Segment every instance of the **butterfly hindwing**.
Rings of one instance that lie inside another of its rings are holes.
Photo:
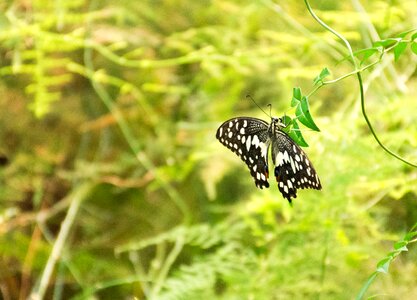
[[[245,117],[240,117],[228,120],[221,125],[217,131],[216,138],[224,145],[235,153],[246,163],[255,182],[256,186],[262,189],[264,187],[269,187],[268,178],[269,174],[268,167],[268,150],[270,141],[268,137],[268,123],[260,119]]]
[[[315,170],[304,151],[286,134],[280,130],[276,131],[272,139],[272,157],[274,165],[275,165],[274,174],[278,183],[278,187],[284,198],[291,202],[291,198],[297,198],[297,189],[310,188],[320,190],[321,188],[321,183]]]

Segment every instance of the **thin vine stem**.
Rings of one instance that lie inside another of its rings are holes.
[[[379,138],[375,132],[371,123],[366,113],[366,110],[364,98],[364,94],[362,78],[360,71],[359,73],[358,71],[357,76],[359,83],[360,91],[361,105],[361,109],[366,122],[372,134],[379,145],[379,146],[389,154],[394,157],[403,162],[413,167],[417,167],[417,165],[410,162],[395,153],[389,149],[381,142]]]
[[[357,64],[354,58],[353,52],[350,44],[344,37],[325,23],[315,14],[310,5],[308,1],[309,0],[304,0],[305,3],[308,10],[314,19],[322,26],[329,31],[335,35],[344,42],[349,52],[349,55],[352,60],[353,65],[354,63],[355,69],[356,70],[358,69]]]
[[[316,21],[327,30],[335,35],[344,42],[348,50],[350,57],[355,68],[356,69],[352,72],[335,80],[326,82],[322,82],[322,84],[316,87],[310,94],[312,94],[318,90],[322,86],[340,80],[356,73],[359,84],[360,92],[361,110],[364,117],[366,123],[373,136],[381,148],[385,151],[390,155],[403,162],[413,167],[417,168],[417,165],[410,162],[400,156],[389,149],[381,142],[372,125],[366,112],[364,91],[361,73],[364,69],[359,69],[356,61],[350,44],[344,37],[321,20],[314,12],[309,4],[308,0],[304,0],[304,1],[309,12]],[[367,68],[371,67],[368,64]],[[379,62],[379,59],[375,64]]]

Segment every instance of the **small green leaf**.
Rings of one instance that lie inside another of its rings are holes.
[[[411,45],[411,49],[414,54],[417,54],[417,42],[413,42]]]
[[[369,58],[375,54],[378,53],[380,53],[380,50],[377,48],[367,48],[369,49],[364,49],[361,54],[363,54],[363,56],[361,60],[361,63],[363,63]]]
[[[330,73],[327,67],[323,69],[322,70],[319,75],[315,78],[313,82],[314,84],[315,85],[316,85],[321,82],[323,82],[323,79],[328,76],[330,75]]]
[[[380,261],[379,261],[377,265],[377,270],[375,271],[382,273],[388,273],[388,270],[391,262],[391,258],[385,258]]]
[[[292,125],[292,121],[291,117],[284,115],[285,116],[281,117],[282,122],[286,125],[284,126],[287,127],[291,125]]]
[[[403,53],[406,48],[407,44],[407,42],[399,42],[397,46],[395,46],[394,51],[394,52],[395,61],[397,61],[399,58]]]
[[[291,107],[294,107],[298,105],[302,98],[302,96],[301,89],[298,87],[294,87],[293,90],[293,96],[291,102]]]
[[[403,246],[403,247],[397,249],[398,252],[403,252],[408,251],[408,250],[407,246]]]
[[[305,141],[304,139],[300,139],[295,133],[295,131],[291,130],[289,132],[285,131],[287,134],[294,142],[303,147],[307,147],[309,146]]]
[[[295,120],[292,121],[293,128],[291,132],[293,132],[297,137],[297,144],[303,147],[307,147],[309,146],[303,137],[302,133],[299,128],[298,122]]]
[[[296,133],[297,132],[291,129],[283,129],[283,130],[294,142],[302,147],[307,147],[309,146],[305,141],[303,137],[301,135],[301,139]]]
[[[304,139],[299,128],[298,124],[295,119],[292,119],[288,116],[285,116],[281,117],[282,122],[286,125],[282,130],[290,136],[292,140],[293,140],[299,145],[303,147],[308,147],[308,145]]]
[[[414,41],[416,38],[417,40],[417,32],[415,33],[411,36],[411,40]]]
[[[401,242],[396,242],[394,245],[394,249],[398,251],[408,251],[408,250],[406,246],[407,246],[408,242],[404,241],[399,241]]]
[[[311,115],[309,110],[309,106],[307,97],[303,97],[299,104],[296,108],[296,114],[297,118],[302,124],[311,129],[316,131],[320,131],[320,130],[314,122]]]
[[[388,39],[377,41],[373,43],[373,47],[380,47],[387,48],[394,45],[394,44],[398,43],[401,39],[397,38],[390,38]]]
[[[401,38],[405,38],[409,33],[416,31],[416,29],[412,29],[410,30],[409,30],[399,33],[397,36]]]
[[[405,235],[404,240],[405,241],[409,242],[410,240],[414,239],[417,235],[417,231],[412,231],[414,232],[410,232]]]

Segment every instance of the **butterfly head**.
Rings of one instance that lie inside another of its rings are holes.
[[[278,127],[278,129],[284,128],[288,126],[284,123],[282,118],[275,117],[271,117],[271,124],[273,124]]]

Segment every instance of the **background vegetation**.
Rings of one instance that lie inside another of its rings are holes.
[[[344,299],[354,299],[368,281],[370,288],[362,293],[367,297],[390,299],[414,299],[417,295],[417,255],[413,242],[413,226],[417,221],[417,170],[388,155],[375,142],[362,116],[357,78],[351,76],[324,86],[309,97],[311,111],[321,132],[303,131],[309,146],[306,150],[322,181],[323,191],[301,190],[292,207],[282,198],[275,183],[267,190],[256,189],[245,165],[215,139],[216,128],[226,119],[244,115],[268,118],[244,97],[249,92],[263,108],[270,103],[275,115],[291,114],[290,105],[293,87],[299,86],[306,95],[314,90],[313,79],[327,66],[335,79],[354,71],[345,45],[313,19],[302,1],[223,0],[201,1],[169,0],[165,1],[8,0],[0,2],[0,164],[0,290],[3,299],[90,299]],[[357,53],[357,57],[375,65],[363,72],[367,111],[379,137],[385,145],[411,162],[417,162],[416,96],[417,91],[416,48],[412,33],[401,37],[400,33],[417,27],[415,1],[312,1],[311,6],[320,18],[350,41],[354,51],[370,48],[373,42],[391,37],[406,38],[395,56],[389,50],[379,62],[372,51]],[[389,273],[377,277],[378,271]]]

